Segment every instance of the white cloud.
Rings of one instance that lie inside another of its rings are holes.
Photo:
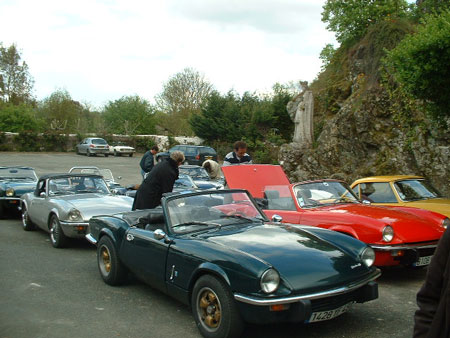
[[[98,106],[125,95],[139,95],[151,101],[162,89],[163,84],[171,76],[187,67],[191,67],[201,72],[218,89],[223,92],[233,89],[239,92],[268,90],[275,82],[285,83],[289,81],[312,80],[320,70],[319,52],[326,44],[334,41],[333,35],[325,30],[325,26],[320,20],[321,7],[324,1],[278,0],[189,0],[148,1],[132,0],[96,0],[60,1],[2,0],[0,4],[0,31],[9,33],[3,35],[0,41],[6,46],[16,43],[34,78],[37,98],[41,99],[49,95],[57,88],[66,88],[75,100],[92,103]]]

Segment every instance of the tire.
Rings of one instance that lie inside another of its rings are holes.
[[[26,207],[24,205],[22,208],[22,221],[23,229],[26,231],[30,231],[35,230],[35,226],[32,222],[30,218]]]
[[[50,221],[50,240],[54,248],[62,248],[66,246],[67,244],[67,240],[68,240],[62,229],[59,221],[57,216],[56,215],[52,215]]]
[[[117,157],[118,155],[119,154],[115,151],[117,150],[114,150],[114,156]]]
[[[104,156],[107,157],[110,155],[106,153],[105,152]]]
[[[79,155],[81,154],[78,147],[76,147],[76,154]]]
[[[118,257],[116,249],[113,242],[109,237],[105,235],[100,240],[97,247],[97,259],[99,271],[102,278],[106,284],[114,286],[123,284],[127,275],[127,270]]]
[[[204,337],[212,338],[227,337],[239,337],[244,329],[244,323],[240,315],[232,295],[227,285],[221,280],[211,275],[204,275],[198,279],[194,286],[191,298],[191,304],[193,315],[199,330]]]
[[[133,157],[133,153],[131,153],[130,152],[129,157]]]
[[[93,155],[90,151],[91,150],[87,149],[86,155],[89,157]]]

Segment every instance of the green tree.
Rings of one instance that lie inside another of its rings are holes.
[[[35,110],[32,106],[26,104],[22,104],[16,105],[9,103],[0,104],[0,131],[5,132],[38,132],[43,130],[44,122],[36,117]]]
[[[109,102],[103,109],[103,116],[108,129],[112,133],[129,135],[138,134],[155,134],[155,126],[154,109],[148,101],[136,95],[134,96],[125,96],[117,100]]]
[[[61,132],[78,132],[79,126],[84,110],[83,106],[78,102],[73,100],[67,90],[63,89],[58,89],[48,97],[38,103],[38,109],[39,117],[45,120],[47,125],[51,130]]]
[[[439,119],[446,116],[450,116],[450,91],[447,89],[450,88],[450,10],[446,10],[440,15],[430,15],[426,16],[423,22],[418,28],[417,33],[408,36],[398,44],[396,48],[388,52],[385,62],[390,72],[407,93],[418,99],[423,100],[427,103],[433,115]]]
[[[199,113],[206,99],[213,89],[213,86],[205,79],[203,75],[191,68],[187,68],[173,76],[164,84],[162,92],[155,98],[158,109],[162,112],[167,114],[167,118],[161,120],[162,126],[171,133],[181,135],[181,134],[192,135],[192,131],[188,122],[189,118],[194,114]]]
[[[322,50],[319,56],[322,62],[322,66],[321,67],[322,71],[325,70],[328,65],[331,61],[336,51],[333,45],[331,44],[327,44]]]
[[[337,40],[341,43],[352,41],[362,37],[367,31],[368,27],[383,20],[392,20],[400,17],[404,17],[408,15],[408,3],[404,0],[327,0],[323,8],[322,17],[322,21],[327,23],[327,29],[335,33]]]
[[[25,102],[29,102],[33,100],[32,94],[33,84],[33,79],[29,73],[28,66],[25,61],[21,62],[21,55],[14,44],[7,48],[0,44],[0,101],[18,104]]]

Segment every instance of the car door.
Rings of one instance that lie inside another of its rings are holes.
[[[121,261],[135,274],[154,287],[159,289],[165,292],[165,277],[167,254],[169,249],[170,243],[166,243],[165,239],[156,239],[153,231],[141,229],[134,227],[128,229],[125,235],[120,252]]]
[[[42,180],[38,182],[37,188],[37,192],[34,193],[33,198],[29,202],[27,206],[29,215],[31,220],[37,225],[44,230],[48,230],[47,222],[48,216],[47,199],[46,180]]]

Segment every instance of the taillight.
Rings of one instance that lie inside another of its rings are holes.
[[[194,158],[197,160],[200,160],[200,155],[198,155]]]
[[[95,146],[96,145],[90,144],[89,147],[94,148]]]

